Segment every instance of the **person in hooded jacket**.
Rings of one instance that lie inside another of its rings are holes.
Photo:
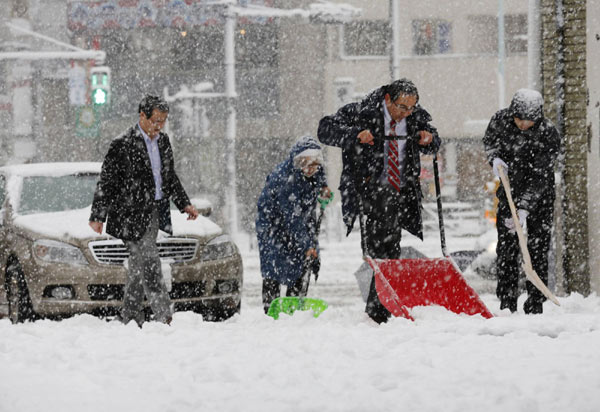
[[[497,191],[498,202],[497,223],[498,238],[497,249],[497,266],[498,280],[496,293],[501,302],[500,309],[508,308],[512,312],[517,312],[518,285],[521,263],[520,250],[514,224],[520,224],[527,232],[527,245],[531,258],[533,268],[546,285],[548,281],[548,253],[550,247],[555,195],[554,168],[560,148],[560,136],[552,122],[543,116],[543,98],[539,92],[527,89],[520,89],[515,94],[509,107],[499,111],[493,116],[487,128],[483,141],[487,157],[495,175],[499,176],[498,168],[501,166],[510,183],[512,195],[520,222],[513,222],[504,188],[501,184]],[[542,313],[545,297],[534,285],[527,281],[526,286],[528,295],[523,308],[525,313],[530,314]]]
[[[365,216],[362,242],[363,254],[372,258],[387,259],[399,259],[401,254],[400,242],[402,229],[422,239],[422,231],[420,173],[420,153],[431,154],[438,152],[441,141],[435,128],[430,123],[432,116],[418,104],[419,96],[416,86],[409,79],[401,79],[377,89],[360,102],[347,104],[339,109],[335,114],[323,117],[319,122],[318,137],[322,143],[342,148],[343,166],[339,189],[342,195],[342,206],[343,218],[350,234],[357,215]],[[392,315],[380,302],[375,289],[375,283],[372,279],[365,312],[377,323],[385,322]]]
[[[288,159],[277,165],[266,179],[266,183],[258,199],[257,208],[256,229],[260,258],[261,273],[263,278],[262,297],[265,314],[267,313],[272,301],[281,295],[281,285],[287,286],[286,296],[299,296],[303,281],[303,274],[309,275],[304,266],[308,257],[314,257],[312,270],[316,275],[319,270],[318,240],[315,238],[316,228],[315,207],[319,196],[325,199],[331,198],[332,194],[327,185],[326,177],[323,167],[323,158],[320,144],[312,136],[305,136],[295,143],[290,151]]]

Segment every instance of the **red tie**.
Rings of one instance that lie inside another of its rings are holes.
[[[388,159],[387,178],[389,183],[399,192],[401,183],[400,176],[399,168],[398,151],[398,144],[397,140],[388,140]],[[393,119],[390,123],[390,136],[396,136],[395,129],[396,122]]]

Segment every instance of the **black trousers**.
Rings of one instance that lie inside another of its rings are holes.
[[[278,281],[271,279],[267,278],[263,278],[262,291],[262,298],[265,315],[267,313],[272,302],[274,300],[280,296],[281,292],[281,285]],[[299,296],[302,289],[303,277],[302,275],[292,286],[288,286],[286,292],[286,296]]]
[[[401,255],[401,219],[407,215],[402,196],[393,187],[385,185],[372,185],[366,195],[362,198],[366,220],[365,227],[366,239],[363,239],[363,253],[373,258],[382,259],[399,259]],[[365,310],[369,317],[378,323],[385,323],[392,314],[381,304],[376,291],[375,280],[373,277],[370,287]]]
[[[496,292],[497,297],[501,300],[501,306],[516,312],[517,299],[519,294],[518,285],[522,261],[518,239],[516,232],[511,233],[504,223],[505,219],[510,218],[511,214],[507,202],[501,200],[498,207],[497,222],[498,239],[497,250],[497,260],[498,282]],[[551,240],[551,231],[553,222],[554,200],[553,195],[542,199],[537,209],[531,212],[527,219],[527,235],[528,250],[530,254],[533,268],[546,286],[548,282],[548,256]],[[525,307],[525,312],[531,312],[534,307],[539,308],[533,312],[541,311],[541,305],[546,299],[543,295],[534,285],[527,281],[526,286],[528,297]]]

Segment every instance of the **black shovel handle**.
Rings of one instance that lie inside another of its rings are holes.
[[[310,274],[312,273],[312,269],[313,263],[315,259],[313,256],[307,256],[304,261],[302,277],[302,285],[300,293],[300,297],[306,297],[310,280]],[[316,223],[315,232],[313,240],[313,244],[316,248],[320,231],[321,223],[323,218],[324,212],[324,207],[320,206],[319,209],[320,209]],[[318,277],[318,273],[315,273],[315,283]]]
[[[357,142],[354,146],[354,152],[351,157],[353,174],[357,200],[358,202],[359,220],[359,224],[361,235],[361,248],[363,252],[363,257],[367,257],[370,256],[368,249],[366,225],[364,217],[364,207],[362,197],[363,182],[360,176],[358,158],[360,155],[360,146]]]
[[[435,153],[433,159],[434,178],[435,184],[437,205],[438,215],[440,234],[441,246],[442,252],[444,256],[448,256],[447,252],[445,236],[445,231],[443,219],[442,203],[441,196],[440,184],[438,163],[437,158],[437,153]]]

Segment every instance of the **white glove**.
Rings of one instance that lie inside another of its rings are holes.
[[[525,231],[527,224],[527,218],[529,214],[530,213],[526,210],[522,209],[518,209],[517,212],[518,218],[521,226]]]
[[[526,228],[526,221],[529,214],[530,213],[526,210],[522,209],[518,209],[517,212],[518,217],[519,221],[520,224],[524,231]],[[511,233],[515,233],[515,224],[513,219],[512,218],[508,218],[504,220],[504,225],[509,229]]]
[[[505,176],[508,169],[508,167],[507,165],[502,159],[498,158],[494,158],[492,165],[493,167],[493,172],[496,177],[500,177],[499,174],[498,167],[499,165],[502,166],[503,170],[505,174]]]

